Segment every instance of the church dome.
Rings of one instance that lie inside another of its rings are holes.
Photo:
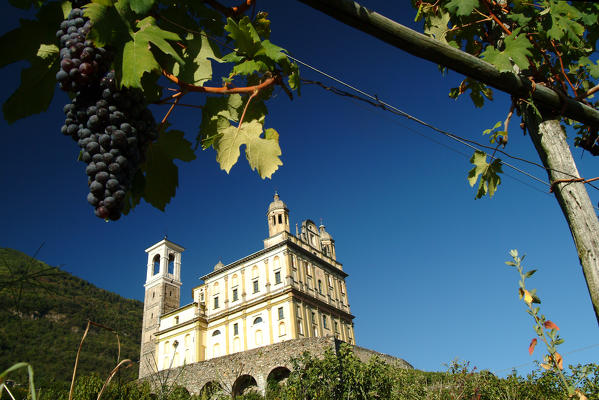
[[[219,261],[214,267],[214,271],[216,271],[221,269],[225,266],[224,265],[219,259]]]
[[[325,230],[325,226],[324,225],[320,225],[320,239],[323,240],[333,240],[331,235]]]
[[[270,204],[268,209],[268,213],[274,210],[283,210],[287,209],[287,207],[285,203],[281,200],[280,199],[278,193],[275,192],[274,198],[272,202]]]

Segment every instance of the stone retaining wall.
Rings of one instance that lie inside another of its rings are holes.
[[[264,395],[269,374],[278,372],[287,373],[292,369],[291,359],[300,356],[306,352],[316,355],[322,355],[328,348],[337,349],[341,342],[337,340],[332,336],[325,336],[290,340],[246,351],[211,359],[164,371],[144,378],[155,385],[159,382],[168,382],[169,385],[175,382],[184,387],[192,394],[199,394],[206,385],[213,382],[221,386],[226,392],[238,394],[243,391],[244,387],[255,381],[256,389]],[[355,353],[360,360],[367,361],[374,355],[378,356],[386,362],[396,364],[404,368],[412,368],[412,366],[404,360],[353,345]]]

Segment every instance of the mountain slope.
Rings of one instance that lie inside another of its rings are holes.
[[[121,345],[121,359],[128,358],[138,361],[142,319],[143,303],[135,300],[125,299],[118,295],[99,288],[56,267],[51,267],[16,250],[0,248],[0,372],[17,362],[26,361],[34,366],[37,387],[50,386],[66,387],[70,382],[77,350],[88,320],[110,327],[118,332]],[[96,373],[106,377],[117,361],[117,342],[115,334],[92,326],[83,345],[77,375]],[[137,365],[125,370],[122,379],[137,378]]]

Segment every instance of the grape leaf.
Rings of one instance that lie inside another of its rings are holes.
[[[498,174],[503,172],[501,168],[501,163],[500,159],[495,159],[490,165],[487,161],[487,154],[477,149],[469,161],[475,166],[469,171],[468,180],[471,187],[475,185],[480,175],[480,180],[475,198],[477,199],[481,198],[488,193],[491,198],[496,191],[499,184],[501,183],[501,179]]]
[[[547,30],[548,37],[557,40],[561,40],[565,35],[574,42],[579,42],[584,32],[584,27],[574,20],[580,19],[580,12],[565,1],[552,1],[550,9],[551,23],[551,28]]]
[[[175,196],[178,185],[178,167],[173,163],[174,159],[179,159],[183,161],[191,161],[196,158],[190,142],[185,139],[183,132],[176,130],[171,130],[161,133],[157,141],[150,144],[146,153],[146,161],[142,167],[142,171],[145,172],[145,185],[143,197],[146,201],[155,207],[163,211],[171,198]]]
[[[243,104],[242,96],[238,94],[234,94],[224,97],[208,97],[202,111],[202,117],[199,132],[197,139],[197,144],[202,143],[202,148],[206,149],[212,145],[220,130],[224,129],[231,125],[229,121],[237,122],[240,116],[239,112]]]
[[[449,29],[448,25],[450,20],[450,13],[440,11],[436,14],[432,14],[427,20],[425,25],[424,32],[426,35],[434,38],[442,42],[447,43],[446,36],[447,32]]]
[[[212,79],[212,60],[220,62],[219,54],[219,49],[213,45],[203,32],[199,34],[192,33],[188,34],[185,43],[186,47],[183,52],[183,58],[186,63],[182,66],[176,62],[173,68],[173,74],[186,82],[200,85]]]
[[[84,15],[89,18],[92,23],[92,28],[87,38],[93,41],[97,47],[104,47],[107,45],[113,45],[120,48],[122,42],[129,40],[129,36],[131,32],[131,27],[126,19],[114,5],[111,0],[95,0],[84,7]]]
[[[238,52],[243,54],[248,58],[252,58],[258,50],[262,47],[259,36],[255,29],[252,25],[249,17],[245,16],[237,23],[229,17],[225,26],[225,30],[229,32],[229,36],[234,40],[238,48]]]
[[[57,46],[53,45],[46,45],[42,44],[39,49],[37,55],[30,60],[31,67],[22,70],[21,75],[21,84],[17,90],[9,97],[3,105],[4,118],[8,123],[12,123],[19,119],[47,110],[53,97],[56,85],[56,81],[55,76],[59,68],[59,50]]]
[[[286,54],[285,55],[286,50],[272,43],[268,40],[261,41],[261,48],[256,52],[255,56],[263,55],[269,58],[275,62],[279,63],[288,58]]]
[[[56,41],[55,33],[60,23],[63,19],[61,4],[53,2],[45,5],[38,11],[36,21],[21,19],[19,27],[6,33],[0,37],[0,68],[20,60],[28,59],[36,55],[37,50],[39,49],[40,43],[50,44]]]
[[[150,46],[150,42],[158,48],[164,53],[169,55],[175,59],[180,65],[185,65],[185,62],[166,40],[180,40],[179,36],[175,33],[163,30],[156,25],[156,20],[152,17],[148,17],[137,23],[139,30],[132,34],[132,40],[125,43],[123,51],[122,70],[122,79],[121,84],[126,87],[134,87],[141,88],[141,78],[145,72],[160,71],[160,66],[151,51]]]
[[[153,6],[156,0],[129,0],[131,10],[138,14],[143,15],[147,14]]]
[[[529,49],[533,47],[529,40],[523,35],[517,35],[513,32],[512,35],[507,36],[504,41],[505,45],[505,49],[503,51],[499,51],[495,48],[489,45],[481,55],[486,61],[496,66],[500,72],[511,72],[513,68],[512,66],[512,62],[522,69],[526,69],[529,65],[528,59],[532,54]]]
[[[458,16],[467,16],[471,14],[475,7],[479,6],[479,0],[452,0],[445,5],[445,6],[449,12]]]
[[[228,173],[232,167],[238,160],[240,153],[240,147],[245,144],[245,149],[246,157],[252,169],[257,171],[263,179],[272,175],[282,163],[280,159],[281,151],[278,142],[278,134],[273,130],[269,130],[267,137],[261,137],[263,130],[262,124],[256,120],[248,122],[243,122],[240,127],[230,126],[219,131],[219,135],[215,140],[213,146],[217,152],[217,159],[222,169]]]
[[[264,72],[269,70],[268,66],[264,62],[260,60],[248,60],[234,66],[233,71],[234,75],[249,75],[255,72]]]
[[[261,38],[268,39],[270,35],[271,31],[270,26],[270,20],[268,20],[268,13],[262,11],[257,13],[254,21],[254,25],[257,32]]]

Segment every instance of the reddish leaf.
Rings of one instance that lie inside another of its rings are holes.
[[[554,355],[554,359],[557,365],[560,370],[563,370],[563,359],[561,355],[560,354],[556,352]]]
[[[559,328],[556,324],[549,320],[548,319],[545,323],[544,321],[544,327],[547,329],[552,329],[559,330]]]
[[[533,338],[531,342],[530,343],[528,351],[529,351],[529,355],[532,355],[534,351],[534,349],[537,343],[537,338]]]

